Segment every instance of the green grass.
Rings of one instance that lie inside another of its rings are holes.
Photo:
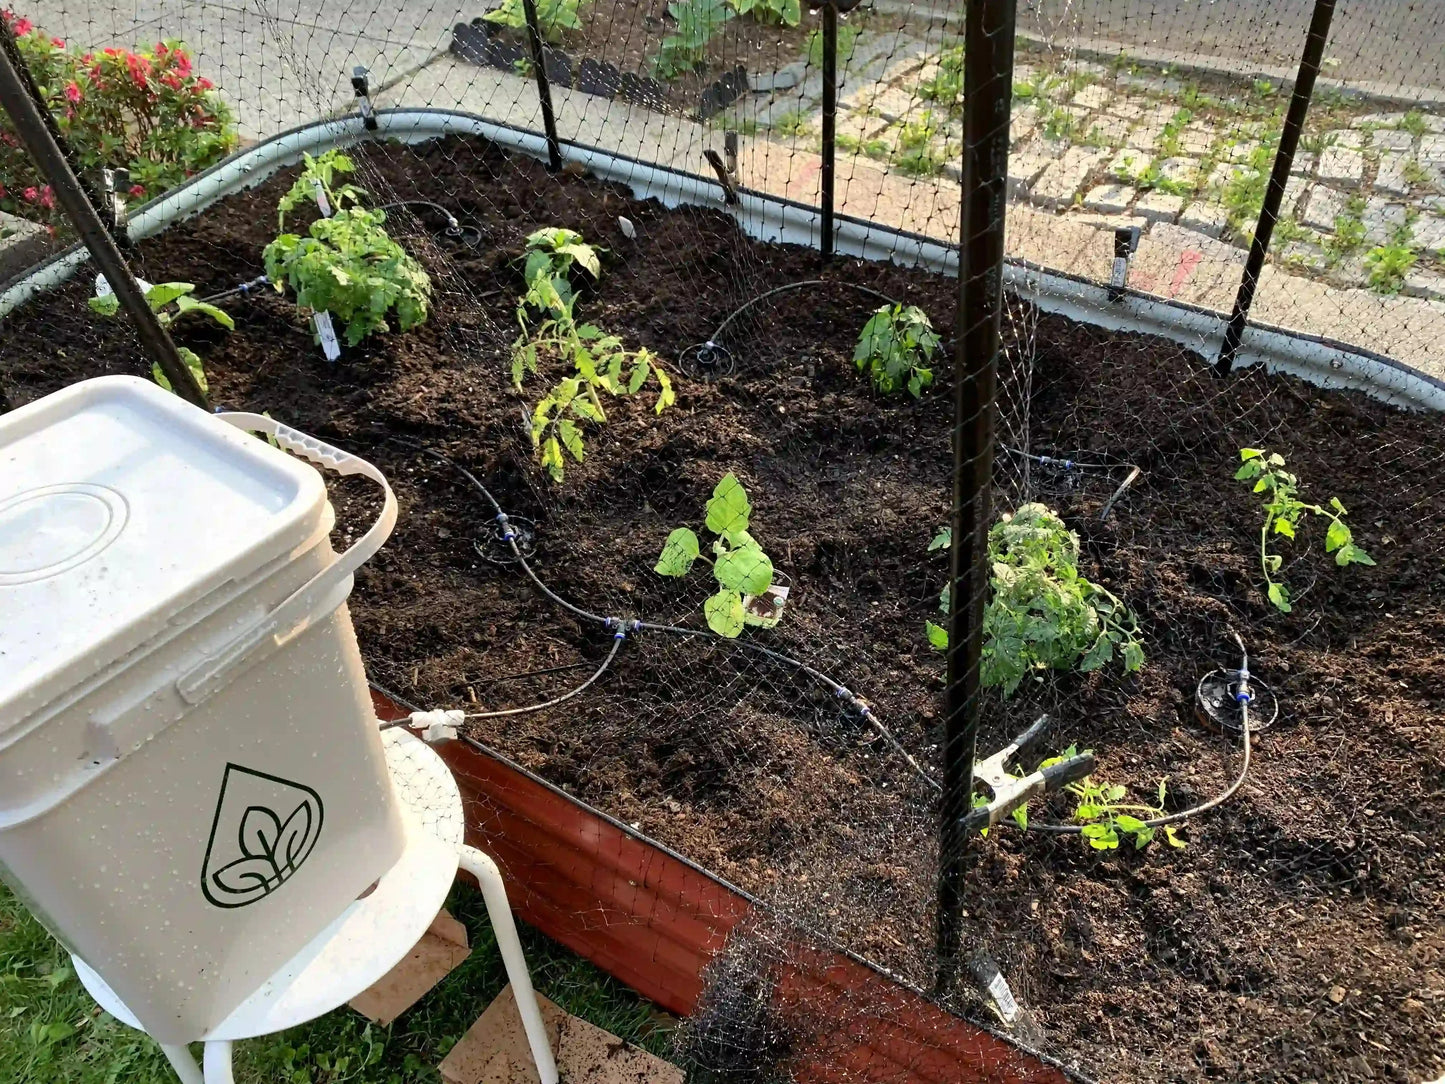
[[[783,136],[804,136],[810,134],[811,128],[808,114],[798,111],[789,111],[775,118],[771,123],[771,127],[774,132]]]
[[[467,927],[474,949],[469,959],[389,1028],[375,1027],[345,1007],[287,1032],[238,1044],[234,1061],[239,1084],[423,1084],[441,1084],[435,1067],[506,983],[505,975],[479,892],[461,885],[453,891],[448,907]],[[67,954],[5,889],[0,886],[0,1084],[174,1084],[175,1078],[156,1043],[98,1010],[72,972]],[[594,966],[527,927],[520,928],[537,989],[568,1011],[661,1055],[667,1055],[669,1036],[653,1006]]]
[[[838,26],[837,37],[837,62],[843,66],[851,59],[862,31],[858,26],[843,24]],[[821,69],[823,62],[823,38],[821,30],[814,30],[809,34],[807,48],[807,61],[811,67]]]

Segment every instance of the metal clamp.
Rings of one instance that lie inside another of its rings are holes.
[[[366,130],[375,131],[378,127],[378,121],[375,113],[375,109],[369,97],[369,73],[366,67],[357,64],[353,70],[351,81],[357,101],[358,111]]]
[[[1032,797],[1060,789],[1067,783],[1083,778],[1094,770],[1095,760],[1092,752],[1084,752],[1021,777],[1015,777],[1006,770],[1007,762],[1028,749],[1046,732],[1051,722],[1049,715],[1043,715],[1007,746],[983,760],[975,763],[974,778],[987,784],[994,794],[988,803],[971,810],[962,820],[965,833],[990,828]]]

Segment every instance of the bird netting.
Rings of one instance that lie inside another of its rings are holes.
[[[836,43],[798,0],[510,0],[494,5],[39,0],[5,18],[75,167],[109,217],[138,224],[127,258],[146,283],[185,283],[226,319],[160,306],[179,342],[199,358],[216,404],[270,414],[374,460],[395,483],[404,513],[394,541],[358,578],[352,609],[371,677],[418,705],[467,712],[466,734],[734,884],[762,903],[715,961],[677,1050],[702,1079],[771,1081],[828,1062],[836,1080],[929,1079],[923,1061],[849,1060],[831,1037],[895,1025],[903,1009],[857,992],[819,1009],[802,995],[835,948],[1082,1073],[1112,1080],[1224,1078],[1419,1079],[1436,1071],[1445,1010],[1428,966],[1441,951],[1440,772],[1442,441],[1445,293],[1445,16],[1426,5],[1342,3],[1335,14],[1234,371],[1214,370],[1281,142],[1313,3],[1035,3],[1019,14],[1008,98],[1007,243],[985,565],[980,761],[1047,716],[1045,735],[976,789],[983,805],[1052,760],[1093,752],[1092,770],[967,837],[958,964],[940,987],[937,946],[949,566],[959,436],[983,417],[956,413],[961,339],[975,323],[958,301],[967,78],[962,6],[881,0],[838,11]],[[89,272],[5,315],[0,384],[14,406],[80,376],[148,370],[129,325],[92,313]],[[46,182],[0,117],[0,207],[37,252],[72,239]],[[401,250],[376,250],[410,284],[349,299],[350,280],[313,276],[306,242],[380,225]],[[205,187],[219,201],[162,224],[164,194]],[[837,254],[818,254],[824,174],[832,187]],[[823,86],[836,47],[836,94]]]

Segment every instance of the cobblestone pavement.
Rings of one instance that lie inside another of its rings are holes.
[[[1021,52],[1015,73],[1009,178],[1013,201],[1095,224],[1176,225],[1203,238],[1248,247],[1272,163],[1289,94],[1269,81],[1237,84],[1222,78],[1189,80],[1140,69],[1124,60],[1112,66]],[[1323,95],[1313,104],[1272,244],[1272,259],[1283,268],[1333,286],[1445,300],[1445,116],[1419,110],[1387,112],[1337,95]],[[906,175],[957,180],[962,140],[961,100],[962,50],[865,30],[854,44],[838,121],[839,148]],[[820,123],[821,80],[807,76],[758,113],[758,123],[775,133],[815,144]]]

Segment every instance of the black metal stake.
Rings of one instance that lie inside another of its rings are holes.
[[[1214,371],[1222,377],[1230,372],[1243,335],[1278,215],[1328,38],[1335,0],[1316,0],[1291,99],[1257,225],[1234,305]]]
[[[9,115],[17,134],[50,185],[62,207],[122,306],[134,323],[143,348],[169,380],[175,392],[198,407],[210,410],[205,396],[164,327],[160,323],[95,208],[83,190],[62,149],[48,127],[42,106],[34,99],[13,62],[8,48],[0,48],[0,104]]]
[[[970,810],[979,718],[979,670],[987,580],[987,536],[991,519],[991,496],[1001,315],[1007,171],[1016,11],[1016,0],[968,0],[965,19],[965,103],[958,311],[956,322],[954,466],[949,633],[945,714],[944,789],[941,814],[937,929],[938,993],[950,990],[958,968],[965,880],[969,864],[964,819]]]
[[[834,208],[836,137],[837,61],[837,23],[838,13],[836,0],[827,0],[822,7],[822,80],[823,84],[822,115],[821,206],[821,226],[820,251],[825,262],[831,259],[834,249]]]
[[[535,75],[548,153],[548,169],[555,174],[563,167],[549,80],[546,72],[543,40],[535,0],[522,0],[532,64]]]

